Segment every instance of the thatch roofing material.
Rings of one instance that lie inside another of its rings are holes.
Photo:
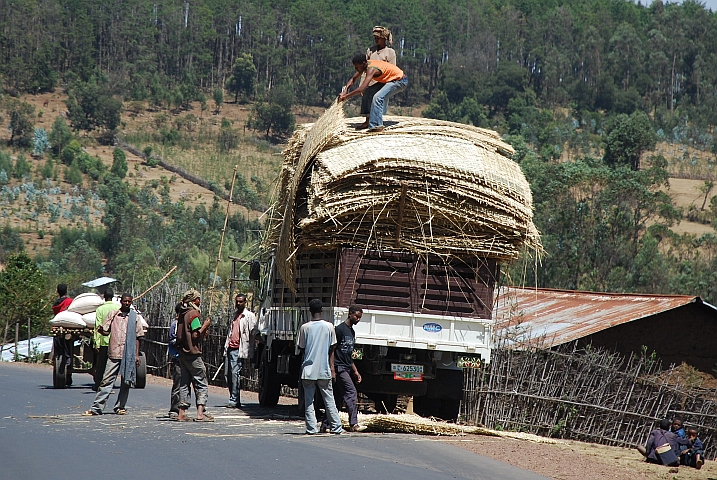
[[[344,119],[341,105],[334,104],[316,123],[297,130],[287,147],[278,186],[278,199],[271,212],[267,238],[267,248],[276,248],[281,277],[289,281],[293,267],[292,257],[298,246],[326,248],[342,245],[410,251],[418,254],[475,255],[507,261],[515,259],[524,247],[540,250],[539,235],[532,222],[532,198],[530,188],[518,165],[509,158],[513,151],[495,132],[470,126],[429,119],[405,117],[385,117],[387,123],[398,122],[377,134],[354,131],[351,122],[360,123],[361,119]]]

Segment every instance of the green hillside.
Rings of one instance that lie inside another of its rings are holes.
[[[4,223],[0,239],[0,261],[23,249],[31,253],[49,285],[62,281],[72,284],[98,274],[113,274],[138,291],[176,264],[181,278],[198,285],[212,283],[209,266],[218,246],[233,165],[240,173],[229,223],[227,252],[247,251],[254,242],[279,167],[281,146],[297,123],[312,121],[332,102],[352,72],[349,57],[372,44],[371,27],[378,23],[391,28],[399,65],[409,76],[409,88],[391,101],[392,113],[423,115],[495,129],[516,148],[518,161],[533,187],[537,223],[547,254],[540,262],[528,256],[505,271],[510,282],[558,288],[655,293],[690,293],[714,302],[717,241],[714,230],[717,202],[714,196],[717,108],[717,17],[697,2],[641,4],[626,0],[442,0],[379,2],[229,0],[222,2],[184,3],[155,1],[23,0],[7,4],[0,20],[0,116],[9,129],[0,136],[0,201]],[[694,183],[680,185],[679,195],[670,188],[669,176]],[[219,275],[225,282],[229,265],[223,265]],[[126,148],[116,154],[115,142],[131,146]],[[348,103],[349,114],[356,114],[356,103]]]

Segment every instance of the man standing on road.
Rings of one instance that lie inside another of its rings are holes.
[[[360,431],[357,416],[357,392],[353,378],[355,378],[358,385],[363,380],[353,361],[353,355],[355,339],[354,325],[358,324],[361,319],[363,311],[358,305],[349,305],[348,316],[344,322],[335,327],[337,345],[334,357],[335,378],[334,391],[334,397],[337,410],[345,403],[349,414],[350,431]]]
[[[322,318],[322,302],[318,299],[314,299],[309,302],[309,308],[313,319],[301,326],[299,333],[298,344],[304,353],[301,371],[301,378],[304,391],[306,433],[312,435],[318,433],[314,402],[315,393],[317,386],[321,394],[325,405],[331,433],[340,435],[343,431],[334,400],[331,380],[335,377],[334,364],[334,351],[336,343],[336,336],[333,325]]]
[[[179,348],[179,355],[181,370],[180,399],[178,421],[191,421],[186,412],[189,407],[190,385],[193,385],[195,393],[197,410],[197,417],[193,421],[202,422],[214,422],[214,417],[206,413],[206,404],[208,400],[208,384],[205,365],[202,358],[202,341],[208,334],[211,319],[207,318],[201,323],[199,307],[201,302],[200,293],[194,289],[189,289],[182,298],[182,308],[184,313],[179,317],[177,327],[177,344]]]
[[[60,368],[60,372],[65,371],[66,379],[66,386],[72,385],[72,364],[74,344],[72,339],[65,339],[64,335],[58,335],[53,337],[53,349],[54,351],[53,358],[55,362],[59,360],[63,363]],[[67,284],[58,284],[56,290],[59,298],[53,303],[52,308],[53,314],[56,315],[61,312],[67,310],[72,302],[72,298],[67,296]]]
[[[236,313],[230,326],[224,346],[225,358],[225,377],[230,395],[226,408],[241,408],[240,396],[241,378],[241,371],[245,360],[249,359],[253,349],[257,323],[255,315],[250,311],[246,309],[246,294],[237,294],[235,298]]]
[[[96,317],[93,336],[94,340],[95,358],[94,366],[95,370],[94,375],[94,382],[93,391],[97,392],[104,375],[108,357],[109,335],[102,335],[99,331],[100,326],[102,325],[110,312],[117,310],[117,306],[112,300],[114,296],[114,292],[111,288],[107,288],[104,293],[105,303],[100,306],[96,309],[95,316]]]
[[[88,416],[101,415],[107,400],[110,395],[117,376],[121,376],[121,382],[120,391],[114,407],[114,412],[119,415],[127,415],[125,407],[128,397],[129,389],[135,385],[137,372],[136,368],[140,363],[140,351],[139,338],[145,334],[135,309],[131,309],[132,301],[132,296],[126,293],[121,296],[121,308],[109,313],[98,331],[104,335],[111,334],[108,349],[108,359],[103,378],[91,408],[82,414]]]

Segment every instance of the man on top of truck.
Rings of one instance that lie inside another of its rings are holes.
[[[356,72],[346,85],[339,96],[337,101],[342,102],[351,97],[364,93],[372,80],[383,86],[374,95],[371,106],[368,127],[370,132],[379,132],[383,130],[384,103],[391,97],[406,89],[408,82],[407,77],[401,69],[387,62],[376,60],[367,60],[365,53],[358,53],[351,59]],[[365,72],[365,77],[362,83],[351,92],[347,92],[348,88],[360,78]]]
[[[334,351],[336,343],[336,337],[333,325],[322,317],[323,304],[320,299],[314,299],[309,302],[309,308],[312,316],[311,321],[304,323],[299,330],[298,345],[303,354],[303,360],[301,368],[301,379],[304,391],[306,433],[312,435],[318,433],[314,404],[315,391],[318,386],[326,408],[326,412],[330,425],[330,432],[334,434],[341,434],[343,431],[334,399],[331,380],[335,378],[334,363]]]

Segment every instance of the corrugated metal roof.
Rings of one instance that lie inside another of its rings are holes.
[[[567,343],[611,327],[636,320],[699,301],[699,297],[679,295],[647,295],[604,293],[513,287],[503,287],[499,291],[492,317],[496,320],[496,331],[499,336],[508,334],[511,343],[538,342],[547,347]]]

